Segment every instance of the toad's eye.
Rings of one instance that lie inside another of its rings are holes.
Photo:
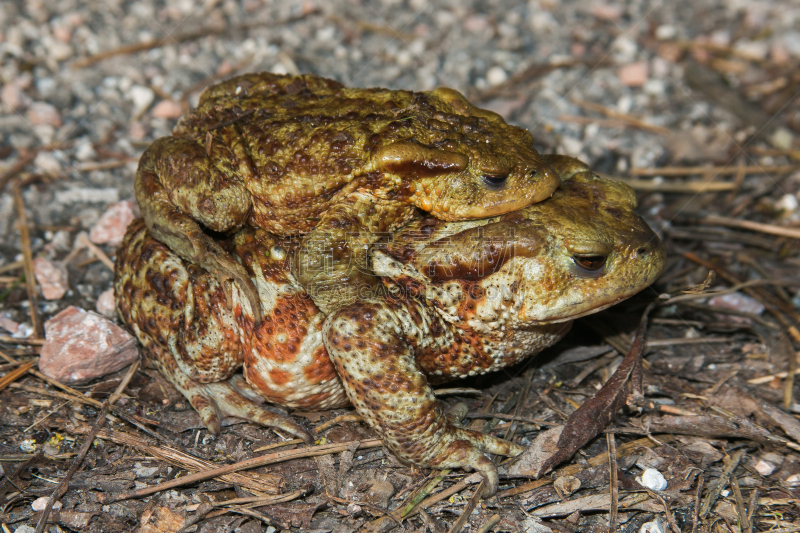
[[[607,256],[599,255],[592,255],[582,256],[576,255],[572,257],[579,273],[588,277],[596,277],[602,274],[606,264]]]
[[[483,179],[485,186],[489,189],[494,190],[498,190],[502,188],[505,184],[508,178],[508,174],[484,174]]]

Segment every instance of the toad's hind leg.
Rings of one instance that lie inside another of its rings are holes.
[[[151,144],[141,157],[134,184],[135,193],[142,215],[151,234],[169,247],[181,257],[213,273],[222,280],[232,279],[245,294],[257,324],[261,321],[261,312],[257,290],[243,266],[205,234],[200,224],[211,230],[222,232],[241,227],[246,221],[251,205],[248,192],[236,174],[236,169],[229,166],[230,155],[215,153],[226,149],[219,143],[211,143],[211,153],[207,154],[204,147],[192,140],[164,136]]]
[[[454,425],[435,397],[416,361],[415,352],[451,326],[425,308],[412,302],[386,299],[356,303],[338,310],[327,319],[323,331],[326,346],[351,402],[367,423],[378,431],[385,443],[399,459],[415,465],[441,469],[457,467],[479,471],[485,477],[485,495],[494,495],[498,486],[498,474],[495,466],[483,452],[515,457],[524,450],[521,446],[492,436]]]
[[[313,443],[313,437],[301,424],[289,418],[267,410],[257,404],[258,394],[250,388],[238,375],[227,381],[208,383],[201,383],[192,379],[178,368],[174,358],[168,351],[156,345],[151,345],[149,348],[158,369],[189,401],[198,413],[203,423],[212,434],[219,435],[222,421],[229,416],[260,424],[269,427],[280,429],[301,439],[308,444]]]

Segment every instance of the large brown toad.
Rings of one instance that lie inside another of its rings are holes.
[[[424,93],[383,89],[349,89],[332,80],[311,76],[283,76],[261,73],[241,75],[206,89],[201,96],[199,107],[184,117],[171,136],[158,139],[143,153],[135,179],[135,193],[149,232],[183,258],[216,274],[222,280],[232,279],[243,290],[257,322],[261,321],[257,290],[242,266],[203,231],[227,232],[247,225],[281,235],[304,235],[293,269],[295,276],[319,307],[327,312],[354,299],[357,292],[380,284],[369,271],[366,249],[382,235],[406,223],[419,208],[442,220],[466,220],[507,213],[550,197],[559,180],[534,148],[529,131],[506,124],[498,114],[472,106],[460,93],[445,87]]]
[[[116,259],[115,289],[119,314],[153,357],[162,372],[189,399],[211,431],[219,432],[222,417],[236,416],[283,429],[308,440],[308,434],[297,422],[268,412],[244,397],[257,394],[272,402],[292,408],[323,409],[352,404],[398,458],[412,464],[435,468],[465,467],[483,472],[488,493],[493,495],[498,483],[496,468],[483,452],[515,456],[523,450],[519,445],[455,425],[432,394],[431,384],[505,368],[557,342],[569,329],[573,319],[606,308],[650,285],[664,267],[665,251],[657,236],[635,212],[634,192],[624,184],[597,178],[572,159],[555,157],[553,166],[564,172],[562,185],[549,200],[503,216],[468,222],[446,222],[429,217],[417,217],[388,240],[372,246],[372,265],[385,284],[385,295],[355,302],[325,317],[296,282],[288,269],[298,244],[260,230],[245,229],[225,244],[234,257],[240,258],[258,291],[264,319],[259,325],[238,292],[232,310],[226,308],[224,291],[216,277],[182,259],[148,235],[141,221],[131,226]],[[247,383],[230,379],[241,365]]]

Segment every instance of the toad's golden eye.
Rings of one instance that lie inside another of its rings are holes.
[[[485,186],[489,189],[494,190],[498,190],[502,188],[505,184],[508,178],[508,174],[484,174],[483,179]]]
[[[579,271],[585,272],[586,274],[599,275],[605,266],[607,257],[602,255],[580,256],[576,255],[572,258]]]

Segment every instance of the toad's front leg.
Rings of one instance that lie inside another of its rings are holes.
[[[237,174],[237,170],[224,161],[230,161],[230,153],[216,153],[228,150],[219,143],[211,143],[209,150],[192,140],[164,136],[151,144],[142,156],[136,173],[134,185],[136,198],[148,229],[155,238],[168,246],[182,258],[213,273],[222,281],[233,280],[244,293],[249,303],[257,324],[262,321],[258,293],[245,268],[204,232],[200,224],[213,231],[224,232],[241,227],[246,221],[251,205],[250,196]]]
[[[350,401],[368,424],[379,432],[384,442],[400,460],[416,465],[440,469],[460,467],[481,472],[485,479],[485,495],[494,495],[498,486],[498,474],[495,466],[483,452],[516,457],[524,448],[510,442],[471,430],[458,427],[445,415],[443,407],[436,399],[417,363],[415,352],[445,341],[452,327],[431,311],[413,301],[388,298],[366,302],[359,302],[340,309],[326,320],[323,333],[328,352],[342,380]],[[451,349],[442,345],[443,350]]]
[[[330,207],[315,228],[305,236],[292,265],[293,273],[298,281],[323,313],[329,314],[340,308],[355,302],[375,298],[382,286],[379,278],[373,274],[368,259],[369,247],[384,234],[395,229],[406,222],[416,212],[412,206],[403,202],[382,200],[368,193],[354,192]]]

